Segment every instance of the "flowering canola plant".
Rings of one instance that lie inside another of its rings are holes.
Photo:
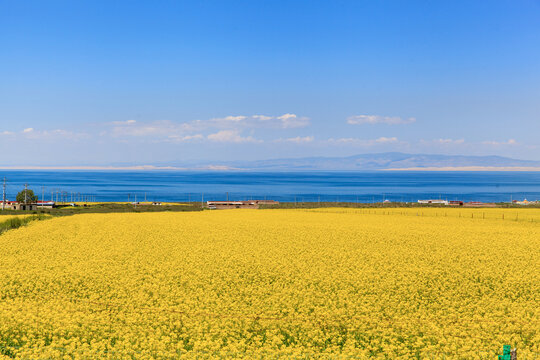
[[[540,352],[540,223],[537,210],[526,210],[529,217],[502,219],[501,209],[493,216],[458,216],[457,209],[423,209],[420,215],[413,209],[354,210],[350,209],[317,209],[313,210],[233,210],[173,213],[84,214],[41,221],[0,235],[0,357],[28,359],[63,359],[243,358],[422,359],[494,359],[504,343],[517,347],[520,359],[534,359]]]

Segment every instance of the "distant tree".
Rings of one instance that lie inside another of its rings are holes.
[[[31,189],[26,189],[28,190],[23,190],[17,194],[16,199],[17,202],[21,203],[25,203],[25,191],[26,193],[26,203],[32,203],[37,202],[38,198],[37,197]]]

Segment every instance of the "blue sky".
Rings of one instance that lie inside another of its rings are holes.
[[[363,153],[394,151],[446,154],[497,155],[540,160],[540,1],[155,1],[0,1],[0,148],[3,165],[80,165],[180,163],[188,161],[249,160],[281,157],[342,156]]]

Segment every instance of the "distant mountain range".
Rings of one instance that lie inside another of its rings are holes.
[[[341,170],[345,171],[356,170],[499,170],[540,170],[540,161],[521,160],[498,156],[481,156],[409,154],[394,152],[387,153],[365,154],[344,157],[314,157],[252,161],[224,162],[206,166],[206,168],[225,169],[260,170],[274,171],[279,170],[295,170],[299,171],[306,170]]]
[[[0,169],[8,170],[12,169],[43,170],[127,170],[140,171],[163,170],[206,170],[223,171],[234,170],[257,171],[337,171],[382,170],[466,171],[540,171],[540,161],[522,160],[498,156],[433,155],[425,154],[408,154],[395,152],[387,153],[363,154],[345,157],[314,157],[275,159],[254,161],[206,162],[160,162],[153,164],[145,164],[123,163],[107,165],[97,165],[45,166],[41,165],[29,166],[0,166]]]

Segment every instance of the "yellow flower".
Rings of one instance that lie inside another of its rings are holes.
[[[422,209],[227,210],[186,213],[86,214],[40,221],[0,235],[0,354],[21,359],[158,358],[330,358],[334,359],[495,358],[504,343],[511,343],[525,359],[540,353],[540,312],[536,296],[540,293],[540,211],[536,209]]]

